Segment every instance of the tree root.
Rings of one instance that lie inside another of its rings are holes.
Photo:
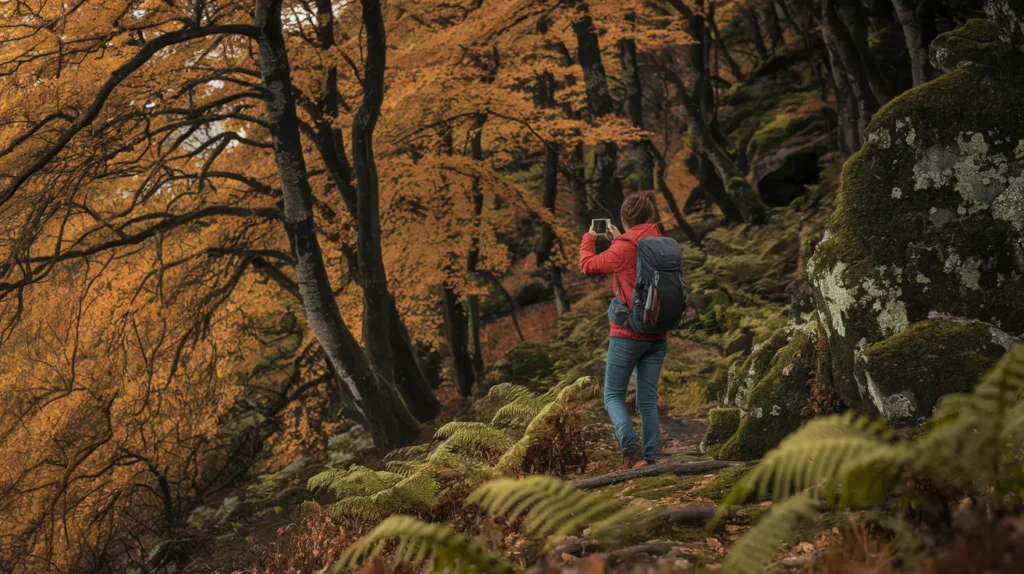
[[[742,462],[730,461],[720,461],[709,460],[685,463],[661,463],[649,465],[636,469],[617,471],[577,481],[575,487],[581,489],[591,489],[615,484],[638,478],[656,476],[667,474],[686,475],[702,474],[712,471],[743,464]]]

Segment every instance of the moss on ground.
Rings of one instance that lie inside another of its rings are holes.
[[[752,464],[746,464],[726,468],[719,471],[714,478],[693,494],[698,496],[712,500],[718,503],[722,502],[733,487],[752,467]]]

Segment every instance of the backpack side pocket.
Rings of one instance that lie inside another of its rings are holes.
[[[607,312],[609,321],[616,325],[623,326],[628,328],[628,324],[629,308],[623,300],[617,297],[612,299]]]

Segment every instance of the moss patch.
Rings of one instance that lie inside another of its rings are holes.
[[[1007,339],[1001,332],[986,323],[944,318],[919,322],[899,334],[865,348],[859,358],[860,366],[865,378],[865,383],[876,406],[892,424],[916,423],[929,416],[941,396],[956,392],[968,392],[983,374],[1005,353],[1006,349],[1000,342]]]
[[[727,441],[739,428],[741,416],[741,410],[738,408],[717,408],[711,410],[708,415],[708,425],[704,440],[701,444],[702,451],[711,451],[715,450],[717,446]]]
[[[712,500],[719,503],[723,500],[737,482],[752,468],[753,464],[746,464],[726,468],[720,471],[714,478],[695,493],[698,496]]]

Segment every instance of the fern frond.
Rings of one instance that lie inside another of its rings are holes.
[[[495,425],[506,424],[518,420],[529,420],[536,416],[546,403],[543,398],[531,396],[523,396],[512,401],[506,404],[497,410],[491,420],[491,425]]]
[[[404,477],[400,474],[384,471],[377,471],[358,465],[353,465],[346,471],[332,473],[328,482],[325,478],[316,482],[323,485],[340,498],[354,496],[371,495],[377,492],[390,488],[401,481]]]
[[[800,520],[811,518],[817,513],[818,502],[809,496],[801,494],[779,504],[773,505],[770,511],[758,523],[743,534],[733,545],[723,564],[723,574],[759,574],[765,571],[778,550],[781,543],[790,536],[793,530]]]
[[[395,561],[408,564],[415,568],[427,567],[430,571],[467,573],[482,572],[511,573],[516,571],[515,567],[502,557],[489,551],[477,542],[444,526],[427,523],[409,516],[398,515],[386,519],[372,531],[348,548],[331,572],[339,572],[346,568],[353,568],[365,562],[381,557],[391,541],[398,542],[391,556]]]
[[[566,535],[589,524],[599,524],[602,533],[608,535],[617,530],[634,530],[651,517],[651,512],[642,512],[637,508],[624,509],[618,499],[599,492],[585,492],[577,489],[567,482],[549,476],[535,475],[521,480],[508,478],[491,481],[480,487],[467,498],[467,502],[478,505],[491,516],[502,517],[512,523],[522,517],[524,532],[534,536]]]
[[[378,520],[393,514],[428,511],[438,503],[437,495],[438,489],[437,483],[430,477],[423,474],[413,474],[391,486],[372,493],[345,497],[339,500],[334,506],[336,512],[346,511],[351,514],[369,519]]]
[[[963,469],[994,468],[991,463],[1000,461],[1005,454],[1007,444],[1019,438],[1024,425],[1024,405],[1021,400],[1024,395],[1024,346],[1018,345],[1012,348],[969,394],[951,394],[942,398],[936,408],[934,417],[935,423],[927,433],[914,443],[919,456],[914,469],[918,472],[928,472],[937,476],[953,473]]]
[[[551,388],[543,397],[550,400],[564,404],[585,402],[599,395],[602,390],[593,377],[586,376],[578,378],[570,383],[568,379]]]
[[[513,442],[504,431],[484,423],[457,421],[444,425],[436,432],[435,437],[445,439],[445,447],[449,450],[456,450],[466,448],[477,448],[496,453],[503,452],[512,446]]]
[[[338,469],[331,469],[319,473],[311,477],[307,482],[307,490],[313,491],[328,487],[335,481],[345,476],[348,472],[348,470]]]
[[[524,397],[532,397],[535,395],[529,389],[523,386],[510,383],[500,383],[490,388],[487,397],[491,399],[502,402],[508,402],[517,400]]]
[[[755,492],[759,498],[766,498],[770,492],[774,500],[783,500],[807,489],[829,496],[838,494],[844,469],[853,463],[867,468],[869,458],[889,456],[888,449],[893,448],[889,441],[890,433],[880,424],[854,414],[815,418],[801,429],[785,439],[737,483],[720,507],[716,521],[731,506],[739,503]]]

